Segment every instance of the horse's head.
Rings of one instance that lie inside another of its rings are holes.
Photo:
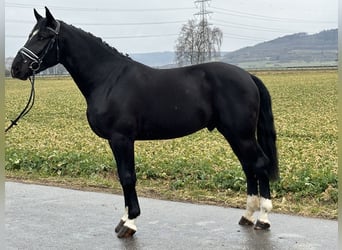
[[[59,62],[59,53],[58,36],[60,28],[60,24],[59,21],[55,20],[49,10],[45,6],[46,12],[46,16],[44,19],[34,8],[34,14],[37,22],[29,36],[28,40],[22,48],[18,52],[12,64],[11,73],[13,77],[18,78],[22,80],[26,80],[30,76],[34,74],[44,70],[55,65]]]

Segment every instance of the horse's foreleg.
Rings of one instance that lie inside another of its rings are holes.
[[[128,216],[128,207],[125,208],[126,212],[125,212],[117,226],[116,225],[115,232],[116,232],[118,237],[121,238],[127,238],[132,236],[137,230],[137,228],[135,224],[135,219],[129,219]]]
[[[118,233],[119,233],[122,228],[127,220],[128,218],[128,207],[125,207],[125,212],[117,226],[116,225],[115,232]]]
[[[135,187],[136,183],[136,175],[134,165],[134,142],[128,138],[120,134],[116,134],[111,137],[110,144],[116,160],[120,182],[123,189],[126,211],[115,230],[119,238],[131,237],[137,230],[135,223],[135,218],[140,215],[140,209],[137,196]]]
[[[118,237],[123,238],[132,236],[137,230],[137,228],[135,224],[135,220],[134,219],[132,220],[128,218],[128,207],[126,207],[125,210],[125,212],[117,226],[116,225],[115,231],[118,235]]]

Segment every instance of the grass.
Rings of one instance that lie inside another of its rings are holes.
[[[274,211],[335,219],[337,214],[337,71],[320,71],[285,71],[255,72],[264,81],[271,93],[276,126],[278,134],[278,145],[281,181],[272,184],[272,195],[274,199]],[[85,115],[85,102],[73,81],[69,78],[56,78],[52,79],[38,78],[36,82],[36,102],[32,111],[14,128],[6,136],[6,174],[8,178],[76,187],[98,189],[119,193],[121,189],[117,180],[115,164],[109,147],[106,141],[99,138],[90,130]],[[204,130],[192,135],[172,140],[135,142],[136,167],[138,179],[138,191],[140,195],[159,198],[214,204],[235,207],[245,207],[245,178],[239,162],[222,136],[215,130],[211,132]],[[29,93],[29,83],[6,78],[6,120],[13,119],[24,106]]]

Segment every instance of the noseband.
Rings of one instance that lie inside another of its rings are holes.
[[[28,58],[32,61],[29,67],[34,73],[40,69],[40,66],[44,58],[50,49],[54,46],[55,42],[57,43],[57,62],[59,62],[59,50],[58,37],[60,29],[60,22],[56,20],[56,25],[57,23],[56,29],[53,29],[49,27],[47,29],[51,30],[55,35],[54,36],[49,42],[41,56],[39,56],[31,50],[25,47],[25,46],[20,49],[19,51],[21,55]]]

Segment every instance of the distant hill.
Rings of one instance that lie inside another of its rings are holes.
[[[338,29],[333,29],[310,35],[303,33],[299,33],[282,37],[269,41],[258,44],[252,47],[243,48],[233,52],[226,53],[223,58],[222,61],[240,66],[244,68],[261,68],[285,66],[310,66],[333,65],[337,65],[338,49]]]
[[[222,56],[221,61],[237,65],[244,68],[259,68],[303,66],[324,66],[337,65],[338,49],[338,29],[331,29],[316,34],[310,35],[306,33],[300,33],[289,35],[255,45],[251,47],[246,47],[233,52],[221,52]],[[175,62],[175,52],[156,52],[154,53],[131,54],[130,56],[135,60],[153,67],[176,67]]]

